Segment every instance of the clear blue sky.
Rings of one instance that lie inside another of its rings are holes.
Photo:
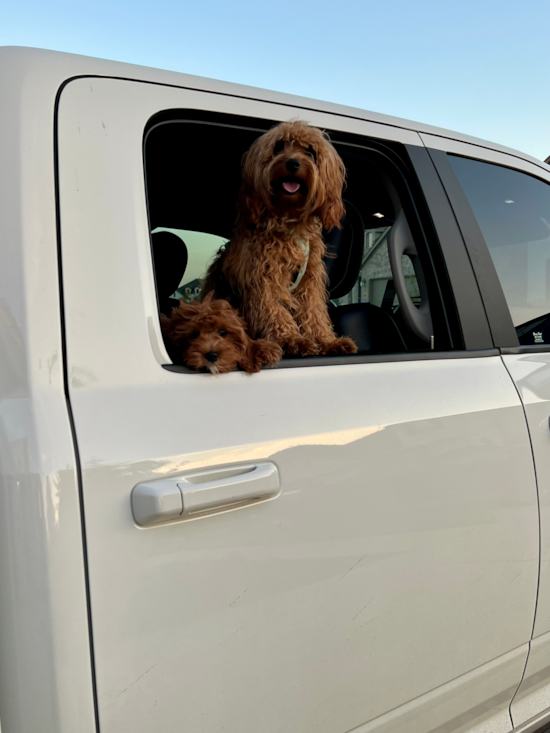
[[[0,24],[0,45],[34,46],[114,59],[233,81],[328,100],[450,128],[517,148],[542,159],[550,155],[550,0],[464,0],[460,1],[404,0],[278,0],[274,2],[242,0],[93,0],[4,0]]]

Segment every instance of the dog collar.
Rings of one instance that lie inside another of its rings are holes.
[[[303,277],[306,271],[308,263],[309,258],[310,246],[309,241],[306,241],[301,238],[297,238],[297,242],[299,243],[306,258],[304,263],[301,267],[296,276],[294,280],[290,285],[290,292],[293,292],[297,288]]]

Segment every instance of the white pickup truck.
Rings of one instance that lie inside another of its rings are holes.
[[[2,733],[537,733],[550,722],[550,166],[493,143],[362,110],[164,71],[33,49],[3,48],[0,52],[0,714]],[[297,117],[327,130],[347,169],[346,220],[331,241],[337,255],[328,261],[331,316],[336,329],[355,338],[360,352],[354,356],[289,358],[257,374],[205,375],[171,363],[161,336],[159,313],[200,292],[201,278],[216,249],[231,236],[243,153],[269,126]]]

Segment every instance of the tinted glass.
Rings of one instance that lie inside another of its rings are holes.
[[[507,301],[520,344],[550,343],[550,185],[532,176],[500,166],[455,156],[448,157],[474,212],[489,249]]]

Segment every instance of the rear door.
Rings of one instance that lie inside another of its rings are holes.
[[[540,508],[540,539],[541,559],[537,606],[529,657],[524,677],[511,709],[514,724],[518,725],[545,711],[550,718],[550,388],[550,172],[546,166],[538,166],[517,157],[427,136],[425,140],[446,186],[472,256],[496,342],[501,348],[504,363],[515,383],[524,405],[536,467]]]
[[[68,390],[80,460],[100,733],[310,732],[468,730],[485,720],[494,733],[511,730],[508,706],[523,672],[534,614],[538,556],[536,493],[530,448],[520,400],[497,352],[491,346],[479,295],[454,219],[416,133],[309,110],[304,115],[313,125],[408,146],[429,200],[437,203],[433,224],[448,252],[447,267],[457,286],[457,302],[464,343],[453,351],[343,359],[327,365],[271,369],[251,377],[239,371],[220,377],[171,371],[160,333],[150,243],[143,164],[143,133],[152,115],[179,108],[232,115],[274,121],[297,117],[296,107],[122,80],[90,78],[71,81],[61,93],[58,122],[60,222]],[[211,479],[213,470],[256,469],[265,463],[277,468],[279,483],[268,499],[226,511],[145,528],[136,525],[130,504],[133,488],[197,472]]]

